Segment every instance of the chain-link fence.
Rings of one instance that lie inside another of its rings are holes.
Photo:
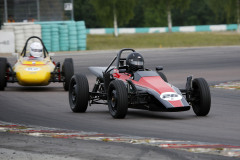
[[[69,20],[73,20],[73,5],[72,0],[1,0],[0,3],[0,19],[1,23],[6,22],[23,22],[42,21],[58,21]]]

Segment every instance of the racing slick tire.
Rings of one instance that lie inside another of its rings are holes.
[[[69,90],[69,99],[70,107],[73,112],[85,112],[88,106],[89,94],[89,86],[88,81],[85,75],[81,74],[74,74],[70,81]]]
[[[69,85],[72,75],[73,77],[74,71],[73,62],[72,58],[66,58],[64,61],[62,68],[63,74],[64,78],[65,76],[65,81],[63,83],[64,90],[67,91],[69,90]]]
[[[7,59],[5,58],[0,58],[0,90],[3,91],[5,89],[7,81],[6,80],[6,76],[5,78],[6,74],[7,64]]]
[[[157,72],[162,79],[166,82],[168,83],[167,77],[166,77],[164,73],[160,72]]]
[[[198,116],[205,116],[209,113],[211,105],[211,97],[210,90],[208,84],[205,79],[201,78],[197,78],[192,81],[192,86],[193,92],[192,90],[191,98],[194,100],[191,102],[193,109],[194,113]]]
[[[113,118],[120,119],[126,118],[124,117],[126,116],[128,109],[128,93],[125,85],[122,81],[118,80],[114,80],[109,84],[108,91],[108,105],[109,111]]]
[[[73,59],[71,58],[65,58],[64,62],[69,62],[73,64]]]

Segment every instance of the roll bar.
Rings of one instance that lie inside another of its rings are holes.
[[[116,55],[110,64],[109,64],[107,68],[104,72],[106,73],[114,62],[115,62],[116,59],[117,61],[117,69],[119,69],[119,65],[121,58],[121,56],[122,52],[126,51],[130,51],[135,52],[135,50],[131,48],[124,48],[122,49],[118,52],[117,57]]]
[[[21,53],[21,56],[26,56],[26,52],[28,41],[33,38],[34,38],[38,39],[41,43],[43,47],[43,51],[44,57],[45,59],[48,54],[49,54],[42,40],[40,40],[42,39],[36,36],[32,36],[28,38],[23,49]]]

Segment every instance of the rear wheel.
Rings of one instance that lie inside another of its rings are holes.
[[[122,81],[118,80],[115,80],[111,82],[108,88],[108,103],[109,111],[113,118],[119,118],[117,119],[124,118],[125,118],[126,115],[128,110],[128,95],[127,90],[125,85]]]
[[[5,89],[7,81],[6,79],[6,75],[7,63],[7,59],[5,58],[0,58],[0,90],[3,91]]]
[[[68,62],[73,64],[73,59],[71,58],[65,58],[64,62]]]
[[[198,116],[205,116],[209,113],[211,105],[211,97],[210,90],[208,84],[205,79],[201,78],[197,78],[192,81],[192,88],[193,90],[191,95],[191,99],[193,99],[192,104],[193,109],[194,113]]]
[[[89,94],[89,86],[88,81],[85,75],[81,74],[75,74],[71,79],[69,87],[69,99],[70,107],[73,112],[85,112],[87,108],[88,104]]]
[[[164,73],[160,72],[157,72],[162,79],[166,82],[168,83],[167,77],[166,77]]]
[[[66,58],[64,61],[62,68],[63,74],[64,78],[65,76],[65,81],[63,83],[64,90],[67,91],[69,90],[69,85],[72,75],[73,77],[74,71],[73,62],[72,58]]]

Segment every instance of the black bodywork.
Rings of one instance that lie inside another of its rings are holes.
[[[116,66],[115,68],[119,70],[120,73],[123,73],[127,71],[127,66],[124,65],[126,60],[125,58],[121,58],[121,54],[125,51],[129,51],[136,52],[134,51],[136,50],[127,48],[119,51],[117,55],[108,66],[109,67],[89,67],[89,70],[93,73],[95,68],[96,69],[100,69],[102,71],[95,72],[96,77],[96,82],[91,92],[89,92],[90,97],[89,100],[90,100],[89,104],[108,104],[107,100],[108,100],[107,91],[108,93],[108,87],[110,83],[114,78],[111,71],[113,71],[114,67],[112,67],[112,66],[116,60]],[[126,80],[126,85],[128,92],[128,100],[129,108],[142,109],[152,111],[165,111],[169,112],[186,111],[190,109],[190,104],[185,107],[181,107],[175,108],[177,107],[168,108],[162,103],[153,96],[146,91],[148,89],[138,86],[137,86],[130,80]],[[155,76],[159,76],[157,72],[146,69],[146,70],[134,72],[133,75],[135,81],[137,81],[142,77]],[[186,96],[188,102],[191,102],[190,96],[187,95],[191,94],[191,87],[192,77],[188,77],[187,81],[186,88],[180,90],[182,95]],[[158,68],[162,68],[158,71],[162,70],[163,67],[158,66]]]

